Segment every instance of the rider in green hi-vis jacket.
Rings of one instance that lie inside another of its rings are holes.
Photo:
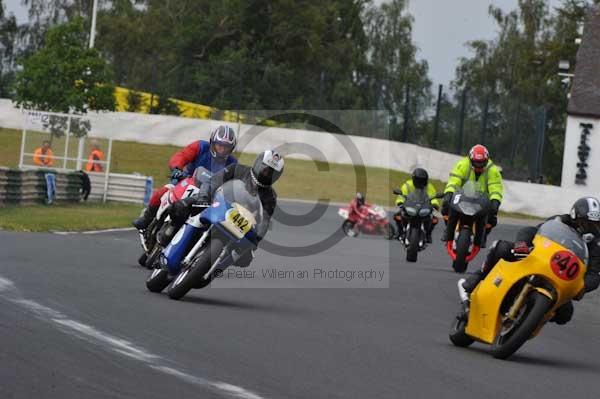
[[[449,213],[451,198],[456,189],[461,187],[468,181],[473,181],[478,182],[485,193],[491,201],[492,208],[487,221],[486,236],[490,234],[491,229],[497,225],[497,215],[503,196],[503,186],[502,177],[499,168],[491,161],[487,148],[479,144],[471,148],[469,155],[456,163],[450,174],[446,187],[444,191],[445,195],[441,211],[446,221]],[[454,232],[446,232],[443,238],[444,241],[450,240]],[[485,247],[485,238],[482,246]]]

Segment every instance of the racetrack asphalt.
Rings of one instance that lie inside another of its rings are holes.
[[[418,263],[407,263],[401,244],[370,236],[344,239],[321,253],[310,254],[298,247],[318,242],[338,230],[342,220],[332,206],[311,226],[286,226],[276,221],[268,238],[276,245],[288,245],[290,257],[259,250],[251,268],[259,278],[233,280],[233,288],[207,288],[190,292],[182,301],[171,301],[166,295],[147,292],[144,282],[148,272],[136,265],[140,249],[135,232],[59,236],[54,234],[0,232],[0,398],[166,398],[456,398],[597,398],[600,379],[600,303],[595,292],[577,304],[573,321],[566,326],[548,325],[508,361],[494,360],[485,345],[475,344],[466,350],[452,346],[447,336],[450,323],[458,307],[457,278],[439,240],[441,228],[436,229],[433,244],[419,255]],[[315,268],[330,270],[358,269],[385,271],[385,279],[364,284],[390,288],[322,288],[360,286],[364,282],[332,278],[293,279],[288,274],[276,279],[263,276],[263,270],[307,270],[312,276]],[[498,226],[489,240],[514,237],[517,226]],[[287,203],[280,205],[290,213],[300,214],[310,205]],[[484,254],[480,254],[469,270],[480,264]]]

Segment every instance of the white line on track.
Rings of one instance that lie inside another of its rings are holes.
[[[69,318],[62,313],[39,303],[22,297],[19,293],[14,283],[6,278],[0,277],[0,296],[30,311],[37,317],[54,324],[65,333],[70,334],[91,343],[98,345],[127,357],[138,361],[155,370],[175,377],[187,383],[204,387],[223,395],[240,399],[264,399],[262,396],[235,385],[220,381],[213,381],[202,377],[196,376],[166,365],[170,361],[152,353],[128,340],[114,336],[88,325]]]

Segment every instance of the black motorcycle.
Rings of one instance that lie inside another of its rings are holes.
[[[405,202],[400,207],[399,212],[394,219],[398,218],[402,221],[403,231],[400,232],[401,241],[404,245],[406,249],[406,260],[409,262],[417,262],[418,252],[426,248],[427,244],[426,240],[427,230],[432,223],[434,207],[431,203],[432,199],[443,198],[443,193],[437,195],[433,197],[429,197],[424,189],[417,189],[406,196],[398,189],[393,189],[394,194],[405,197]]]
[[[453,195],[450,204],[447,226],[446,247],[448,253],[453,261],[452,266],[456,273],[465,273],[469,263],[480,251],[482,242],[485,238],[487,221],[491,208],[491,202],[480,188],[477,182],[469,181],[461,188],[456,191]]]

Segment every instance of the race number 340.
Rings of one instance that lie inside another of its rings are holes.
[[[556,276],[563,280],[570,281],[576,279],[580,272],[580,265],[578,259],[574,254],[569,251],[557,251],[552,257],[550,263],[552,269]]]

